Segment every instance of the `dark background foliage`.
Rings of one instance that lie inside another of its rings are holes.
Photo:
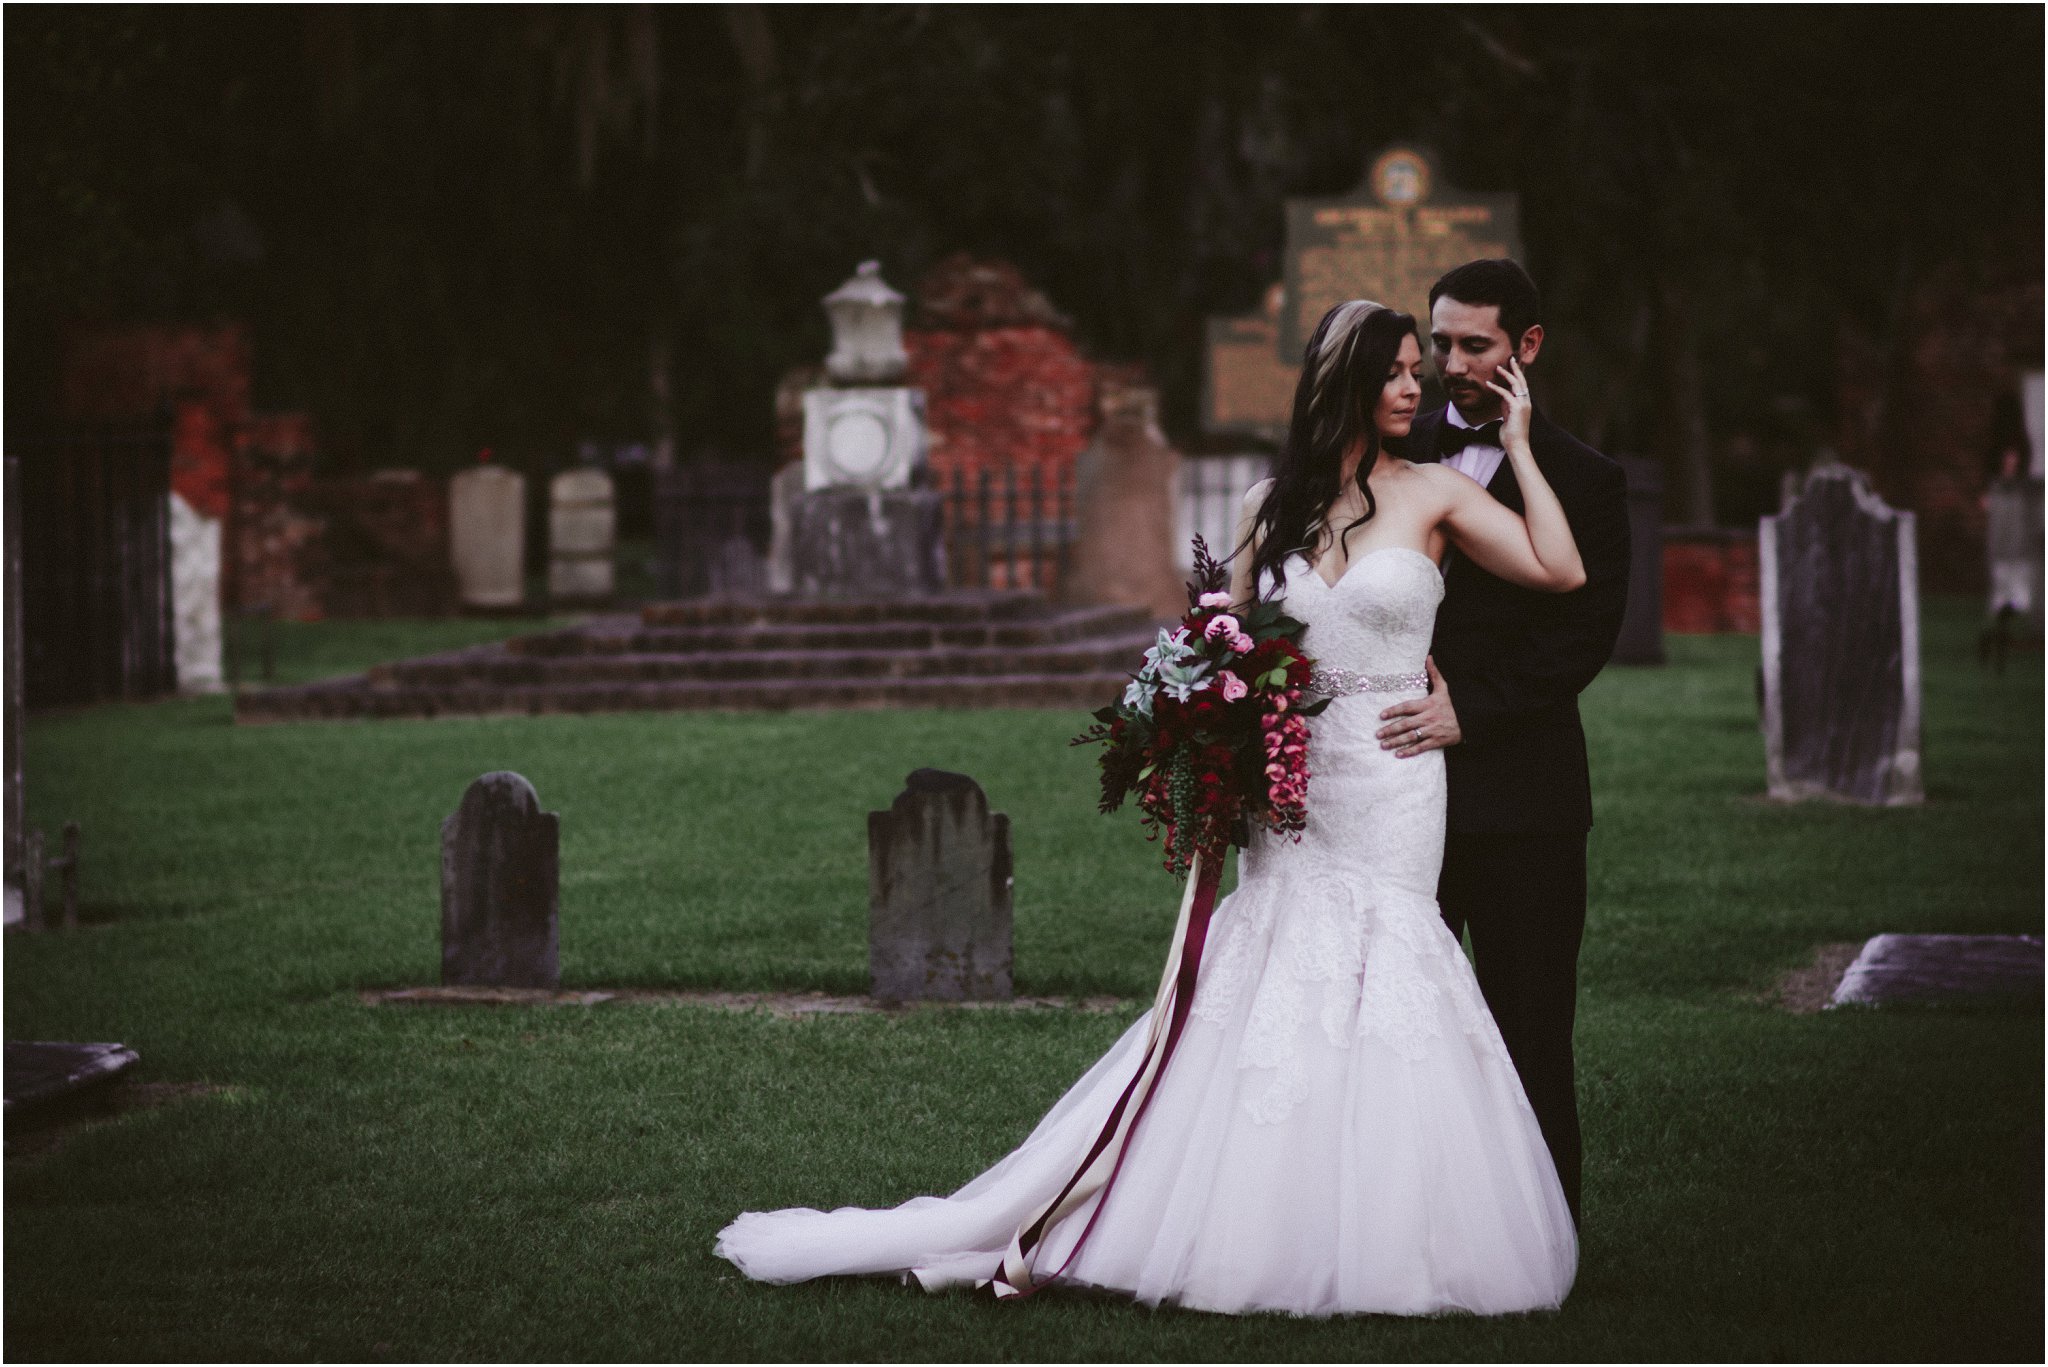
[[[253,328],[261,406],[310,408],[335,466],[445,466],[486,444],[554,464],[581,438],[673,435],[679,449],[766,453],[773,380],[827,344],[818,299],[870,255],[901,288],[938,257],[962,249],[1011,257],[1069,314],[1097,355],[1150,362],[1165,386],[1169,430],[1193,439],[1204,314],[1247,311],[1278,272],[1283,197],[1352,189],[1372,151],[1397,138],[1433,146],[1452,184],[1521,195],[1527,259],[1549,296],[1549,405],[1595,441],[1703,473],[1715,441],[1738,432],[1816,441],[1827,431],[1843,335],[1896,351],[1903,300],[1927,271],[2021,244],[2038,258],[2042,217],[2042,12],[2031,7],[939,6],[12,7],[5,16],[7,396],[11,421],[47,408],[56,339],[70,320],[245,318]]]

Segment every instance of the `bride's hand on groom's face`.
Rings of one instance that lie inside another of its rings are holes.
[[[1462,737],[1448,687],[1436,667],[1432,656],[1426,660],[1426,669],[1430,682],[1430,692],[1426,697],[1397,703],[1381,712],[1382,725],[1376,734],[1384,750],[1394,750],[1397,758],[1406,758],[1459,743]]]

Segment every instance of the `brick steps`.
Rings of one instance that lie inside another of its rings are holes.
[[[375,686],[412,686],[587,684],[697,680],[714,681],[903,678],[944,676],[1055,675],[1113,672],[1132,666],[1156,637],[1149,631],[1071,645],[1029,647],[747,651],[565,655],[532,657],[505,651],[466,653],[376,667],[367,676]]]
[[[936,648],[1017,647],[1063,644],[1118,633],[1150,632],[1150,618],[1144,610],[1127,608],[1085,608],[1052,613],[1038,619],[954,622],[891,621],[867,623],[805,622],[756,622],[747,624],[649,627],[634,619],[612,619],[571,630],[532,635],[507,643],[510,652],[527,658],[602,654],[635,655],[866,649],[900,651]]]
[[[715,599],[649,606],[638,615],[597,618],[580,627],[375,667],[362,676],[240,694],[235,711],[240,722],[711,709],[760,710],[908,707],[1049,707],[1094,710],[1118,694],[1155,634],[1146,612],[1124,608],[1053,609],[1032,594],[983,593],[885,603]]]
[[[761,711],[903,707],[968,708],[995,707],[1054,707],[1092,710],[1112,700],[1129,678],[1126,672],[1056,675],[994,675],[970,679],[961,677],[720,681],[669,681],[649,683],[366,687],[360,678],[241,695],[235,712],[238,722],[254,723],[355,718],[403,718],[712,709]]]

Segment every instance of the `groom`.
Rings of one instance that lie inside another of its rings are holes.
[[[1444,747],[1448,779],[1448,830],[1438,896],[1444,918],[1455,934],[1470,933],[1477,977],[1544,1133],[1575,1221],[1579,1218],[1581,1153],[1573,1055],[1577,960],[1586,914],[1586,854],[1591,808],[1586,749],[1576,698],[1611,656],[1623,616],[1631,552],[1624,476],[1620,467],[1535,412],[1529,438],[1536,461],[1564,508],[1586,569],[1588,583],[1570,594],[1545,594],[1511,585],[1451,550],[1433,642],[1432,689],[1427,698],[1397,704],[1382,713],[1381,744],[1404,757]],[[1443,276],[1431,290],[1429,329],[1434,362],[1451,404],[1417,417],[1401,452],[1414,461],[1440,461],[1478,481],[1509,509],[1525,511],[1518,483],[1499,443],[1501,400],[1486,384],[1511,356],[1525,371],[1536,361],[1544,339],[1537,288],[1520,265],[1505,258],[1470,261]]]

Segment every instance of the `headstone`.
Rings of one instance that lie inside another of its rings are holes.
[[[462,606],[481,608],[519,607],[524,599],[525,482],[523,475],[500,466],[486,464],[463,469],[450,479],[450,553]]]
[[[599,602],[613,595],[617,521],[612,476],[599,469],[583,468],[562,472],[551,480],[549,597],[558,602]]]
[[[224,689],[222,616],[221,611],[222,519],[204,516],[174,489],[169,495],[169,530],[174,628],[174,656],[178,690],[184,693],[213,693]]]
[[[1151,385],[1105,376],[1101,400],[1102,422],[1095,439],[1078,460],[1076,478],[1077,538],[1063,583],[1063,596],[1071,603],[1140,606],[1160,618],[1176,618],[1186,607],[1184,581],[1178,564],[1177,523],[1181,458],[1167,443],[1157,424],[1158,393]]]
[[[1665,660],[1663,641],[1663,597],[1662,478],[1660,465],[1653,460],[1625,456],[1616,458],[1626,476],[1631,545],[1628,591],[1623,621],[1612,659],[1621,664],[1662,664]]]
[[[969,776],[922,768],[910,774],[890,811],[869,814],[870,876],[870,963],[873,995],[884,1000],[1008,1000],[1012,995],[1012,869],[1008,817],[990,812],[984,792]]]
[[[1813,470],[1800,494],[1778,514],[1760,519],[1759,539],[1762,611],[1763,717],[1770,796],[1784,801],[1822,796],[1881,806],[1921,802],[1921,696],[1917,568],[1914,514],[1887,507],[1860,472],[1834,463]]]
[[[943,540],[943,495],[928,489],[864,490],[855,487],[811,490],[795,503],[792,530],[792,574],[797,594],[819,597],[861,597],[938,594],[947,588],[947,576]]]
[[[770,481],[770,539],[766,565],[766,588],[772,594],[788,594],[794,590],[794,526],[797,502],[804,495],[806,470],[802,461],[792,461],[776,473]]]
[[[442,984],[456,986],[558,987],[558,815],[541,811],[534,787],[520,774],[501,771],[484,775],[468,786],[458,809],[442,824]]]
[[[1991,484],[1984,497],[1986,517],[1986,548],[1990,586],[1988,611],[1994,617],[2006,610],[2038,631],[2043,623],[2043,482],[2024,475],[2017,450],[2008,456],[2009,465]]]
[[[1421,148],[1393,145],[1370,162],[1365,185],[1348,196],[1287,199],[1283,294],[1277,338],[1278,360],[1298,368],[1309,335],[1328,308],[1350,299],[1372,299],[1427,320],[1427,291],[1447,270],[1477,258],[1519,257],[1518,200],[1514,194],[1466,194],[1445,186],[1434,162]]]

